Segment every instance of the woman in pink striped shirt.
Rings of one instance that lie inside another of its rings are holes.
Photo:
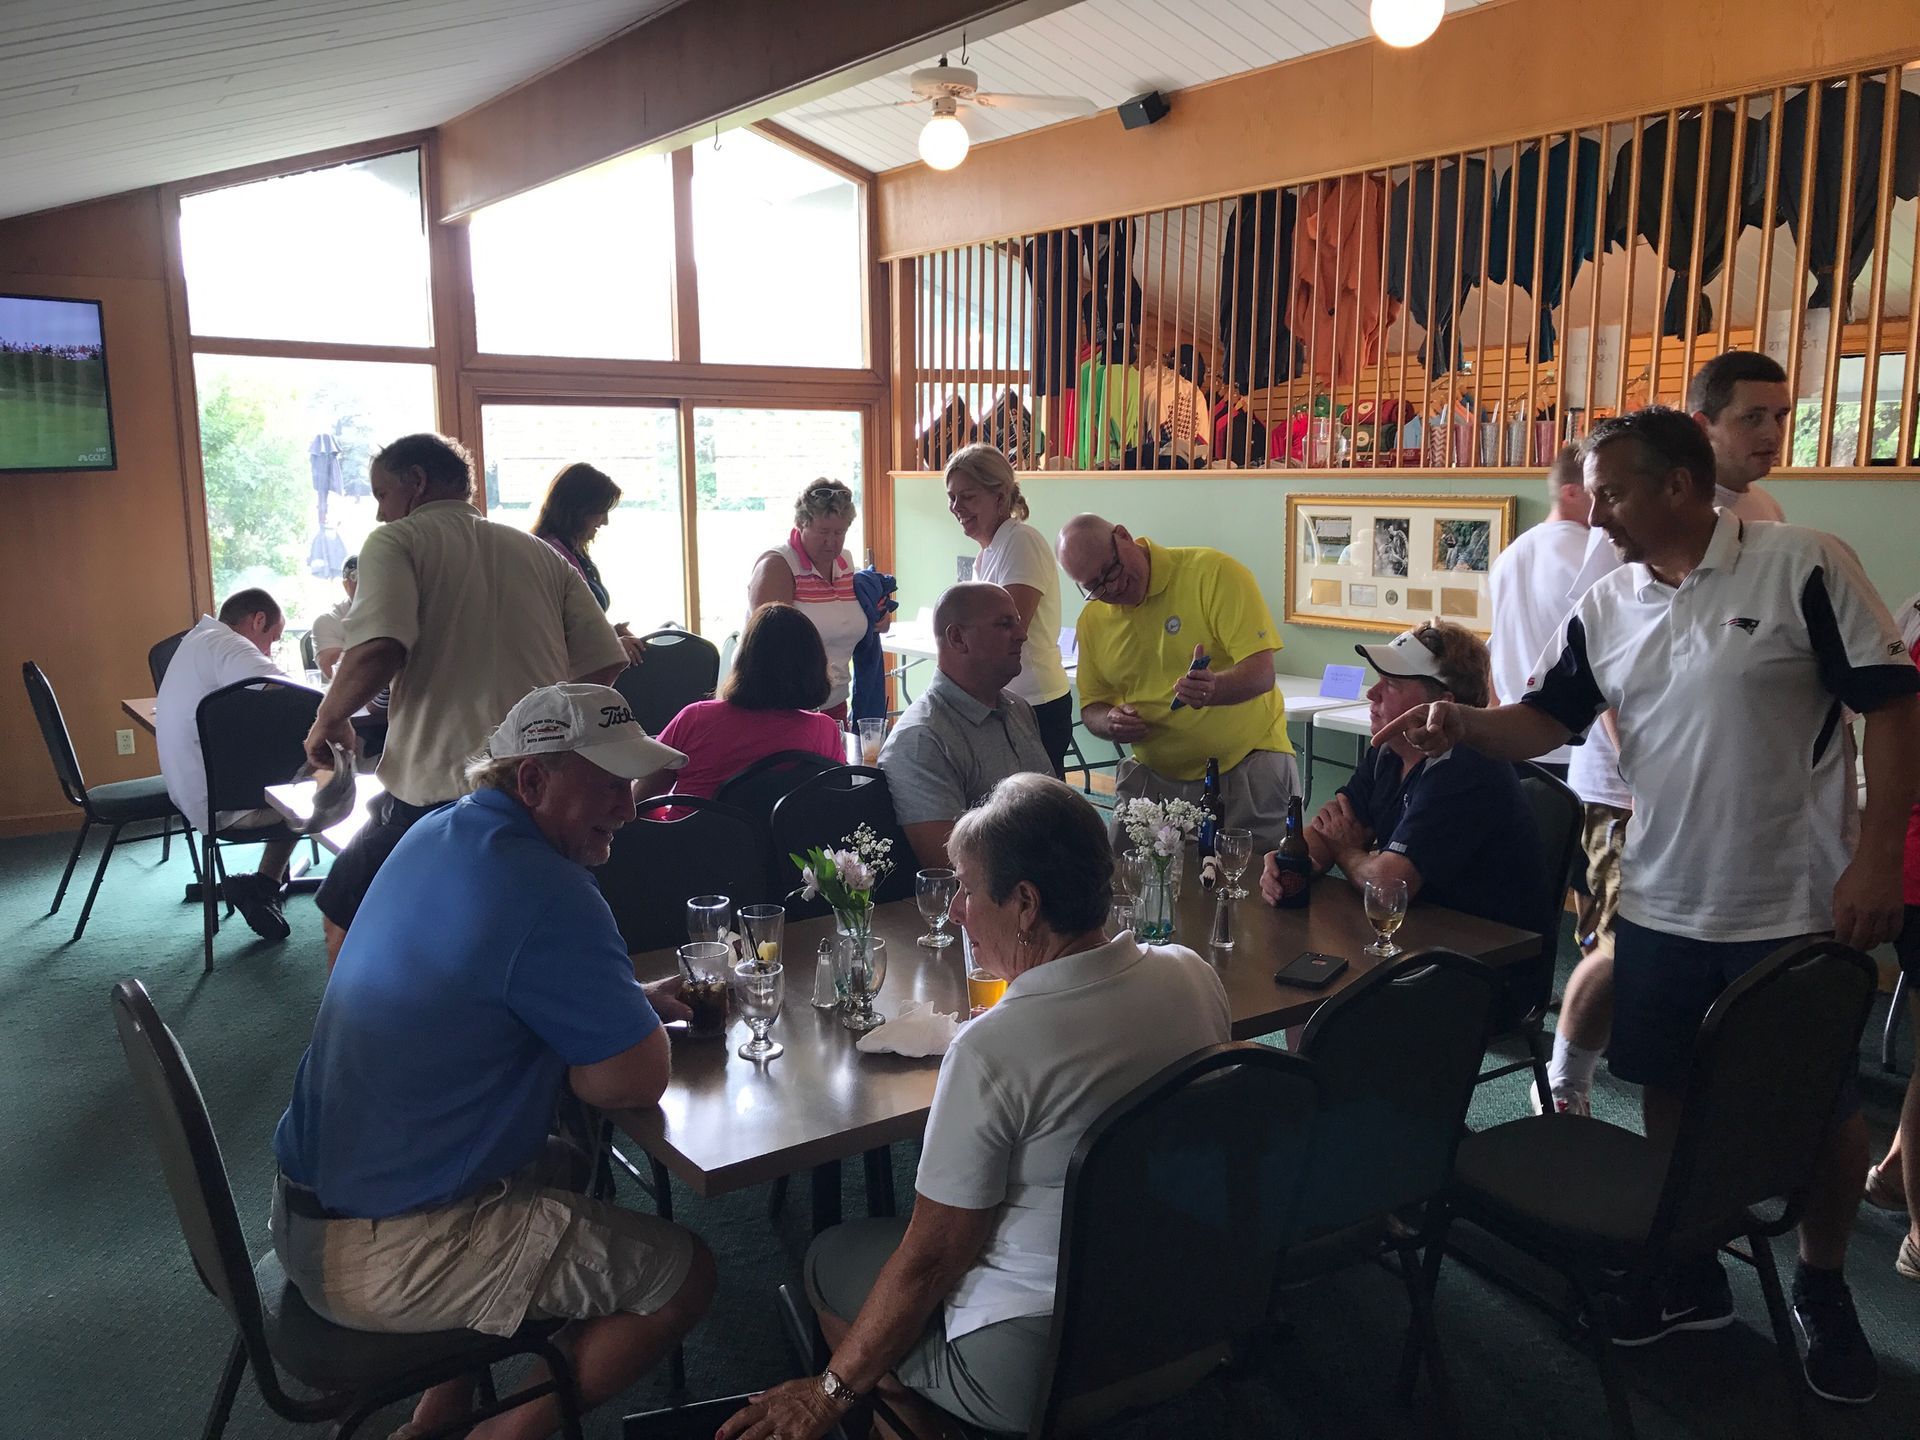
[[[761,555],[750,579],[748,599],[750,612],[772,602],[797,606],[816,628],[826,654],[829,691],[821,709],[844,723],[851,680],[850,662],[854,649],[865,636],[870,624],[852,585],[854,566],[844,542],[857,514],[851,489],[839,481],[822,478],[809,482],[796,501],[794,526],[785,545]]]

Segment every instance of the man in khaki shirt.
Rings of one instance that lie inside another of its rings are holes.
[[[377,771],[387,793],[372,808],[368,823],[338,857],[318,894],[331,964],[372,878],[413,821],[464,794],[465,761],[481,749],[499,717],[530,689],[571,681],[609,685],[628,662],[621,642],[580,576],[547,544],[511,527],[490,522],[472,504],[472,457],[456,441],[427,432],[398,439],[375,456],[369,475],[381,523],[361,547],[356,600],[345,620],[345,652],[305,745],[316,767],[331,768],[330,740],[350,749],[355,742],[350,716],[390,683],[389,736]]]

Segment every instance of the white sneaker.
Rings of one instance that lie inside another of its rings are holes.
[[[1591,1116],[1590,1092],[1577,1090],[1554,1091],[1553,1100],[1555,1114]],[[1529,1087],[1529,1099],[1531,1112],[1536,1115],[1544,1113],[1537,1087]]]

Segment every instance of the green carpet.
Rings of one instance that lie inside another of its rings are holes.
[[[0,1119],[0,1334],[4,1333],[2,1436],[172,1440],[197,1434],[232,1332],[190,1264],[112,1030],[107,991],[122,976],[142,978],[194,1064],[223,1144],[238,1202],[264,1249],[271,1139],[323,985],[319,919],[304,898],[287,906],[295,935],[284,945],[261,944],[235,919],[217,941],[216,973],[202,977],[198,911],[179,900],[189,867],[179,848],[164,868],[156,845],[137,845],[115,856],[84,940],[68,944],[92,856],[60,916],[45,916],[71,836],[0,841],[0,1091],[8,1098]],[[1112,1430],[1128,1440],[1192,1436],[1415,1436],[1433,1433],[1424,1411],[1396,1408],[1386,1385],[1404,1326],[1404,1296],[1393,1277],[1369,1267],[1293,1297],[1294,1337],[1257,1355],[1246,1371]],[[1605,1436],[1604,1410],[1593,1366],[1546,1318],[1451,1262],[1442,1273],[1438,1316],[1462,1415],[1474,1439]],[[764,1190],[703,1202],[678,1191],[678,1216],[713,1245],[723,1278],[717,1305],[687,1346],[691,1393],[706,1397],[759,1386],[789,1373],[771,1306],[772,1285],[793,1275],[807,1239],[806,1187],[799,1184],[782,1219],[768,1223]],[[1716,1334],[1684,1335],[1623,1360],[1643,1437],[1757,1437],[1787,1434],[1783,1397],[1752,1272],[1731,1265],[1741,1324]],[[1815,1404],[1818,1435],[1897,1440],[1920,1437],[1920,1288],[1893,1275],[1897,1218],[1865,1210],[1852,1251],[1849,1277],[1885,1371],[1879,1400],[1860,1411]],[[238,1438],[300,1435],[267,1411],[249,1382],[227,1433]],[[1479,1125],[1521,1113],[1525,1095],[1518,1077],[1483,1087],[1474,1115]],[[1899,1091],[1872,1066],[1863,1081],[1877,1145],[1884,1145]],[[664,1383],[651,1380],[597,1414],[589,1433],[618,1435],[617,1414],[662,1403]],[[1625,1121],[1634,1101],[1601,1075],[1603,1116]],[[900,1196],[911,1195],[912,1146],[898,1149]],[[856,1164],[848,1167],[847,1214],[861,1214]]]

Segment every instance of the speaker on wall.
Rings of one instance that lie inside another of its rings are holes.
[[[1122,103],[1118,108],[1118,113],[1126,129],[1140,128],[1151,125],[1164,118],[1169,112],[1169,106],[1164,96],[1156,90],[1136,96]]]

